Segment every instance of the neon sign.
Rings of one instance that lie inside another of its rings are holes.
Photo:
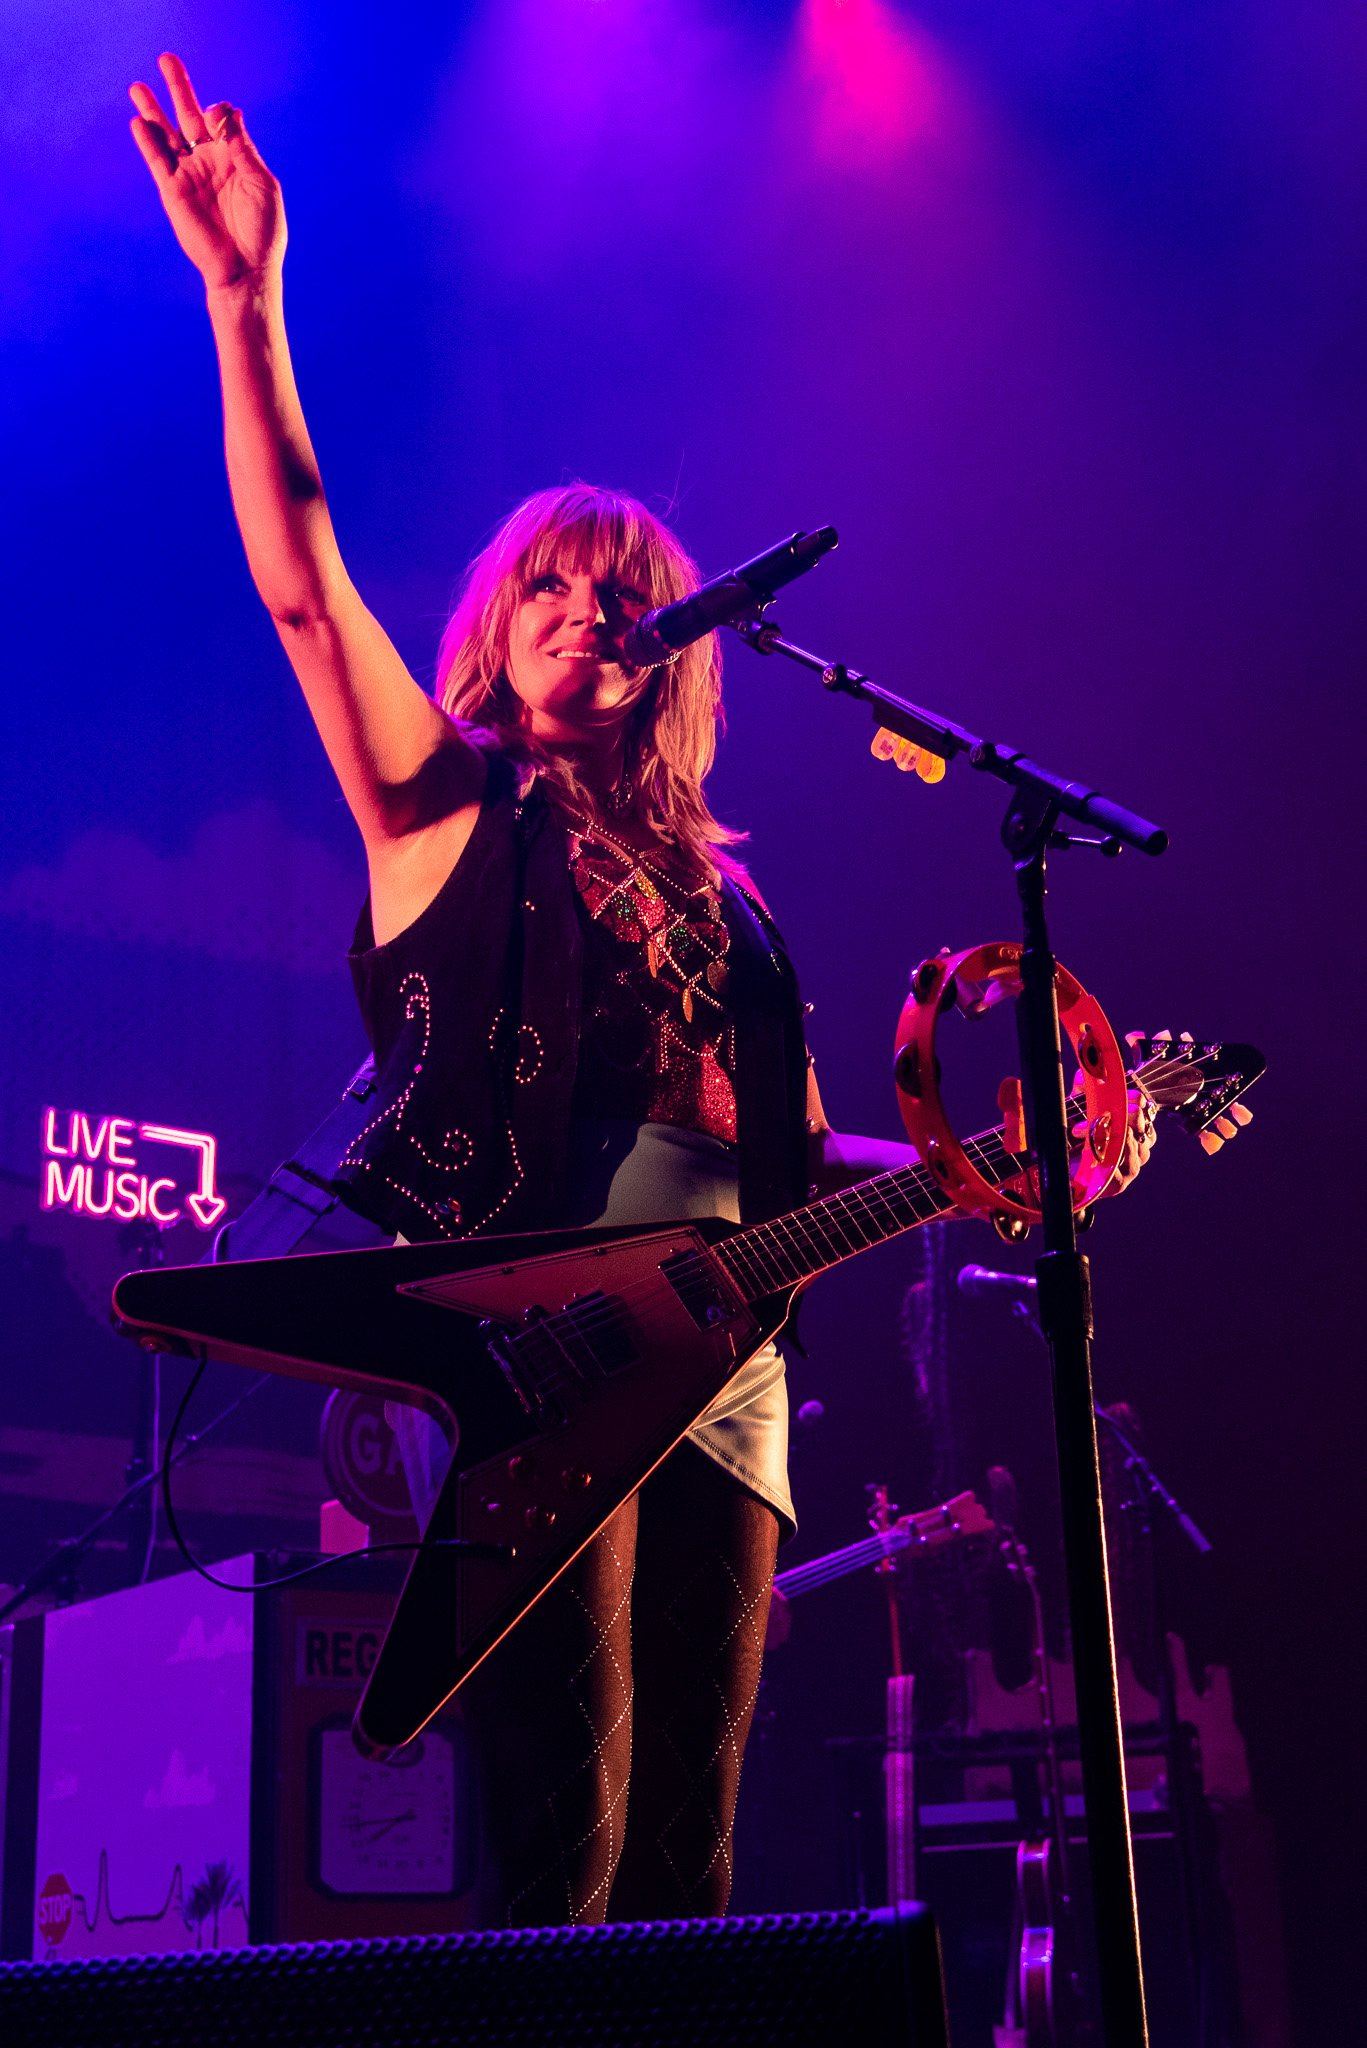
[[[76,1110],[63,1114],[52,1108],[44,1110],[42,1127],[43,1171],[40,1201],[44,1209],[65,1208],[80,1214],[131,1221],[147,1218],[163,1228],[178,1222],[186,1209],[199,1229],[210,1230],[228,1205],[215,1188],[216,1142],[212,1135],[111,1116],[96,1119]],[[167,1161],[145,1163],[142,1147],[187,1149],[195,1154],[193,1191],[182,1186],[183,1177],[166,1171]]]

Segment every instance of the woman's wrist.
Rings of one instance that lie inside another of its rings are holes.
[[[262,269],[248,269],[233,278],[215,282],[205,279],[205,294],[211,320],[223,319],[231,321],[245,313],[258,310],[278,310],[282,303],[282,264],[274,263]]]

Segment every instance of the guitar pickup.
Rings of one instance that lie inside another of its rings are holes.
[[[610,1377],[638,1363],[640,1355],[627,1319],[618,1303],[601,1291],[593,1291],[573,1300],[555,1320],[558,1345],[581,1375],[596,1374]]]
[[[677,1253],[661,1262],[660,1270],[699,1330],[713,1329],[734,1320],[738,1312],[737,1304],[727,1288],[714,1262],[692,1250]]]

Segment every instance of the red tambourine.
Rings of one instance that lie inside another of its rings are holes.
[[[928,959],[917,968],[897,1027],[895,1073],[899,1106],[909,1138],[949,1198],[962,1210],[1009,1228],[1040,1221],[1032,1171],[995,1185],[975,1165],[950,1125],[939,1095],[934,1038],[941,1013],[955,1003],[969,1015],[981,1014],[997,1001],[1020,996],[1021,944],[994,943]],[[1083,1210],[1105,1192],[1124,1156],[1128,1121],[1128,1082],[1122,1049],[1101,1007],[1066,968],[1056,963],[1055,982],[1060,1022],[1081,1068],[1086,1133],[1071,1175],[1074,1210]],[[1006,1114],[1005,1145],[1012,1155],[1024,1150],[1019,1081],[1007,1081],[998,1098]]]

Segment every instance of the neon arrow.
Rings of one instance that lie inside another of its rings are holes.
[[[185,1198],[197,1224],[202,1230],[210,1228],[227,1207],[226,1199],[215,1192],[216,1141],[211,1135],[178,1130],[167,1127],[143,1124],[138,1127],[141,1139],[152,1142],[191,1147],[200,1152],[199,1190]]]

